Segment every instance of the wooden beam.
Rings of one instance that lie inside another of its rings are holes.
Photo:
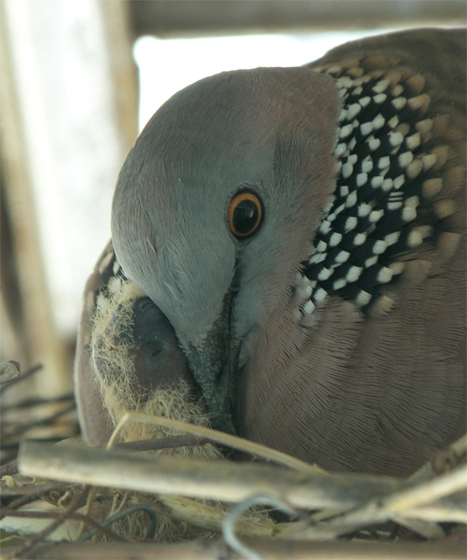
[[[131,0],[129,4],[136,36],[151,34],[159,36],[171,36],[217,34],[228,34],[312,31],[336,31],[434,25],[466,25],[466,3],[462,0],[444,0],[440,1],[424,0],[324,0],[199,0],[195,1],[177,0]]]
[[[417,543],[400,541],[396,543],[364,542],[326,542],[318,543],[252,539],[245,539],[250,548],[267,560],[362,560],[422,560],[465,560],[465,543]],[[239,555],[231,551],[223,541],[213,541],[199,541],[175,544],[161,543],[82,543],[60,544],[44,546],[22,557],[37,560],[117,560],[188,560],[242,560]]]

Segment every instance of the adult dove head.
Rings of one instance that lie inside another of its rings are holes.
[[[266,327],[272,311],[288,304],[302,262],[311,252],[313,234],[320,221],[321,210],[333,188],[336,174],[333,150],[340,107],[338,94],[331,79],[303,68],[261,68],[220,74],[200,81],[176,94],[157,111],[138,139],[120,173],[113,205],[112,233],[116,253],[128,277],[140,287],[164,313],[174,328],[204,398],[214,426],[222,430],[234,431],[236,422],[236,388],[239,372],[250,358],[259,331]]]

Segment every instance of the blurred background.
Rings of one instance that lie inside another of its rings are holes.
[[[24,371],[37,362],[45,366],[34,378],[29,390],[40,396],[54,397],[69,392],[72,386],[72,364],[83,286],[110,234],[110,207],[113,190],[121,165],[136,136],[158,106],[179,89],[200,78],[224,70],[262,66],[290,66],[304,64],[318,58],[335,45],[363,36],[415,26],[457,26],[466,24],[466,0],[164,0],[3,0],[0,5],[1,121],[1,360],[17,360]]]

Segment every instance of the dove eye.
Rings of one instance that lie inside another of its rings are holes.
[[[230,203],[227,214],[227,219],[230,230],[237,238],[244,238],[254,233],[261,224],[263,211],[260,199],[254,194],[250,192],[241,192],[233,197]]]

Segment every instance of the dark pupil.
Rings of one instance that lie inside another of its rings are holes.
[[[250,200],[242,200],[236,207],[233,214],[233,225],[236,231],[240,235],[246,235],[255,228],[258,218],[258,209],[256,204]]]

